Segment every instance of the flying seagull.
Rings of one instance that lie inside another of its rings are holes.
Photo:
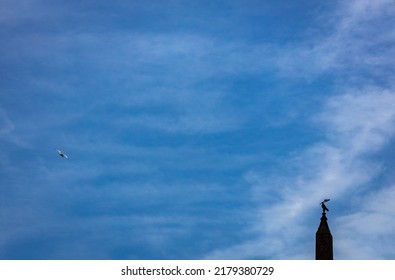
[[[61,156],[63,158],[68,159],[68,156],[61,151],[62,150],[56,149],[57,153],[58,151],[59,156]]]

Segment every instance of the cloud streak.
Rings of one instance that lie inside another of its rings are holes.
[[[318,225],[319,217],[316,218],[316,224],[311,224],[312,213],[322,199],[328,197],[332,198],[332,211],[328,214],[334,236],[335,259],[383,259],[392,258],[390,249],[393,236],[392,227],[385,224],[393,224],[392,203],[393,189],[391,185],[378,185],[374,180],[385,172],[392,172],[392,168],[383,169],[387,160],[383,155],[388,146],[394,146],[393,139],[395,131],[395,110],[392,105],[395,101],[394,84],[388,83],[389,87],[371,86],[375,83],[370,79],[355,86],[356,70],[350,72],[335,89],[342,92],[326,99],[320,112],[315,112],[311,117],[316,128],[324,134],[324,140],[316,143],[302,152],[295,152],[282,162],[282,174],[270,174],[254,171],[246,173],[246,179],[252,186],[252,195],[260,210],[256,222],[256,227],[250,229],[258,236],[248,241],[222,250],[216,250],[207,256],[208,259],[239,258],[267,258],[268,255],[275,259],[312,259],[314,250],[314,228]],[[339,12],[339,19],[333,33],[323,40],[318,42],[311,52],[300,46],[289,56],[280,61],[280,68],[291,74],[296,70],[293,65],[298,65],[309,53],[307,61],[314,61],[301,67],[314,75],[321,75],[328,71],[353,68],[360,69],[362,64],[369,68],[362,71],[372,73],[378,70],[389,69],[394,70],[386,58],[390,57],[387,52],[377,53],[368,51],[373,45],[392,44],[394,39],[390,31],[386,36],[378,34],[378,40],[372,40],[370,36],[378,26],[369,25],[380,16],[387,16],[388,3],[381,1],[377,3],[353,1]],[[347,205],[345,212],[336,212],[336,206]],[[385,245],[376,248],[375,244],[384,239]],[[361,62],[356,57],[365,57]],[[369,11],[374,10],[373,16]],[[352,33],[356,30],[358,35]],[[377,192],[371,190],[381,189]]]
[[[190,16],[191,4],[162,12],[163,4],[114,4],[81,2],[78,7],[89,8],[88,16],[82,17],[76,4],[46,5],[46,1],[36,1],[34,16],[26,15],[29,2],[21,2],[18,9],[14,2],[2,1],[9,7],[1,12],[6,14],[5,40],[0,46],[0,64],[7,70],[1,84],[0,134],[2,174],[0,188],[3,196],[1,226],[11,230],[1,233],[1,258],[156,258],[311,259],[314,251],[314,231],[320,219],[313,214],[323,198],[331,198],[329,218],[335,239],[335,258],[390,258],[391,227],[386,230],[380,227],[393,221],[390,199],[393,195],[393,182],[384,174],[393,171],[387,152],[393,147],[395,104],[392,61],[395,38],[392,28],[391,6],[385,1],[356,1],[327,4],[328,10],[309,10],[311,26],[291,27],[293,34],[277,35],[265,23],[279,24],[269,16],[271,10],[280,16],[296,4],[263,5],[253,1],[238,11],[235,3],[227,4],[218,11],[197,5]],[[382,238],[388,246],[379,250],[370,245],[361,250],[361,243]],[[59,161],[55,146],[70,154],[70,161]],[[283,27],[291,24],[292,13],[281,17]],[[52,11],[51,23],[57,20],[59,25],[49,25],[44,16]],[[47,249],[37,256],[35,244]],[[146,24],[153,15],[158,16],[154,24]],[[234,19],[239,19],[244,25],[233,26]],[[375,225],[365,229],[359,221]],[[378,32],[384,22],[389,29]],[[351,238],[355,230],[361,238]],[[232,20],[218,16],[227,14]]]
[[[319,124],[323,125],[328,136],[328,141],[317,144],[285,162],[286,166],[294,171],[281,180],[274,178],[264,179],[268,175],[251,172],[247,178],[253,185],[253,195],[258,198],[257,204],[263,204],[254,232],[261,236],[244,244],[221,251],[214,252],[206,258],[265,258],[265,252],[277,259],[289,258],[294,259],[311,259],[313,252],[311,247],[314,227],[318,225],[318,216],[316,225],[306,223],[314,212],[318,215],[319,201],[326,197],[331,197],[333,205],[345,204],[350,206],[344,214],[331,211],[328,216],[335,221],[331,222],[335,240],[336,259],[356,258],[383,259],[390,257],[390,252],[382,246],[381,251],[373,249],[375,243],[382,237],[389,242],[393,236],[392,228],[384,225],[387,223],[391,224],[395,217],[391,211],[392,205],[393,187],[382,186],[378,194],[371,194],[369,189],[378,187],[371,184],[374,179],[383,172],[383,163],[374,159],[374,155],[381,152],[387,145],[393,145],[393,139],[395,123],[395,110],[392,105],[395,100],[395,94],[385,91],[379,92],[350,93],[330,98],[325,109],[321,115]],[[331,217],[332,212],[339,216]],[[310,246],[311,251],[305,250]]]

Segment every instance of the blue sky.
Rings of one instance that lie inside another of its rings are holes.
[[[319,202],[328,197],[329,223],[334,239],[334,258],[339,259],[395,259],[395,64],[395,2],[390,0],[310,1],[176,1],[102,1],[0,0],[0,173],[0,259],[314,259],[315,236],[321,213]],[[56,147],[70,156],[68,162],[57,155]]]

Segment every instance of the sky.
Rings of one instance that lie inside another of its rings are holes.
[[[0,185],[0,259],[116,259],[183,259],[220,259],[313,260],[315,256],[315,235],[321,215],[320,201],[329,197],[327,218],[334,242],[334,259],[395,260],[395,2],[391,0],[316,1],[200,0],[104,1],[0,0]],[[60,158],[55,149],[61,149],[70,159]]]

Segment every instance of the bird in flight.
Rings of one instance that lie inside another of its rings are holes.
[[[58,151],[59,156],[62,156],[60,157],[64,158],[68,160],[68,156],[61,151],[62,150],[56,149],[57,153]]]

